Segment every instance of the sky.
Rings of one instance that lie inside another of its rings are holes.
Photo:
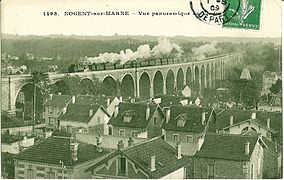
[[[97,35],[113,35],[116,33],[120,35],[143,35],[166,36],[174,36],[178,35],[189,36],[206,36],[215,37],[219,36],[238,37],[281,37],[281,1],[277,0],[261,0],[262,4],[260,23],[260,30],[250,30],[226,28],[207,24],[198,20],[194,15],[184,16],[139,16],[137,11],[152,12],[191,12],[188,0],[133,0],[45,0],[3,0],[1,8],[1,31],[5,34],[32,35],[48,35],[52,34],[96,36]],[[72,12],[74,11],[93,11],[97,12],[108,11],[130,11],[131,15],[127,16],[64,16],[64,12]],[[43,16],[43,12],[58,12],[60,16]]]

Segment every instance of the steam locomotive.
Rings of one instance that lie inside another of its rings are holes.
[[[68,73],[80,72],[89,71],[93,71],[110,70],[117,69],[136,68],[150,66],[157,66],[171,64],[186,62],[189,60],[181,58],[176,58],[174,59],[153,59],[145,61],[128,61],[124,64],[120,64],[119,62],[115,63],[106,62],[104,63],[83,64],[71,64],[68,68]]]

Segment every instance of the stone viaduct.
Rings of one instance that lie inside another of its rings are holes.
[[[181,90],[186,84],[192,89],[196,89],[201,90],[205,88],[215,88],[215,84],[216,80],[221,80],[226,79],[233,66],[241,61],[242,57],[242,53],[236,53],[234,54],[227,54],[223,56],[197,61],[157,66],[150,66],[135,68],[117,69],[111,70],[93,71],[73,73],[70,73],[70,76],[77,75],[83,79],[89,79],[92,81],[94,75],[101,80],[107,85],[113,84],[114,87],[119,83],[123,90],[124,85],[126,90],[131,91],[131,95],[134,97],[151,97],[156,94],[169,94],[174,89]],[[1,77],[2,85],[2,106],[1,104],[2,111],[7,111],[12,114],[16,109],[16,99],[22,87],[30,82],[31,75],[11,75],[6,77]],[[58,82],[65,74],[49,74],[49,77],[52,83]]]

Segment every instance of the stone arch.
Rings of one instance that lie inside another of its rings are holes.
[[[26,82],[21,85],[17,91],[15,95],[16,95],[13,103],[15,105],[16,111],[16,117],[17,117],[24,120],[31,120],[33,119],[34,107],[35,107],[36,108],[35,117],[37,119],[42,116],[43,104],[45,100],[42,93],[42,90],[32,82]],[[34,93],[36,93],[36,105],[34,106],[34,97]]]
[[[186,71],[186,85],[188,85],[191,90],[193,87],[193,82],[192,71],[191,67],[188,67]]]
[[[111,76],[108,76],[104,77],[104,78],[102,82],[102,90],[101,88],[102,93],[106,95],[107,96],[114,96],[119,95],[118,90],[119,92],[118,84],[118,80],[116,80]]]
[[[175,92],[175,78],[174,71],[171,69],[169,69],[166,76],[166,82],[165,80],[166,84],[166,90],[167,94],[173,95]]]
[[[214,63],[211,63],[210,74],[211,72],[211,87],[214,88],[215,88],[215,68]]]
[[[177,86],[177,90],[182,90],[184,85],[184,73],[182,68],[179,68],[177,74],[176,78]]]
[[[57,80],[53,82],[51,88],[51,92],[55,94],[61,93],[63,95],[69,95],[71,94],[69,85],[62,79],[57,79]]]
[[[134,79],[131,74],[128,73],[124,75],[121,81],[120,86],[120,90],[121,96],[125,98],[129,97],[131,97],[129,98],[134,97],[134,90],[135,84]]]
[[[81,84],[83,89],[82,90],[82,94],[95,95],[97,94],[97,90],[94,83],[93,79],[92,79],[88,77],[85,77],[81,79]]]
[[[164,80],[162,72],[159,70],[155,72],[153,80],[153,85],[154,95],[160,94],[164,94],[163,93]]]
[[[144,72],[140,75],[139,80],[139,93],[141,98],[144,99],[149,98],[150,96],[150,92],[151,84],[150,77],[148,73],[149,72]]]

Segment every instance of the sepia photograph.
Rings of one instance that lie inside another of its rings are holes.
[[[0,3],[1,47],[1,178],[6,179],[283,179],[282,120],[282,3],[277,0],[146,0],[142,1],[126,0],[4,0]]]

